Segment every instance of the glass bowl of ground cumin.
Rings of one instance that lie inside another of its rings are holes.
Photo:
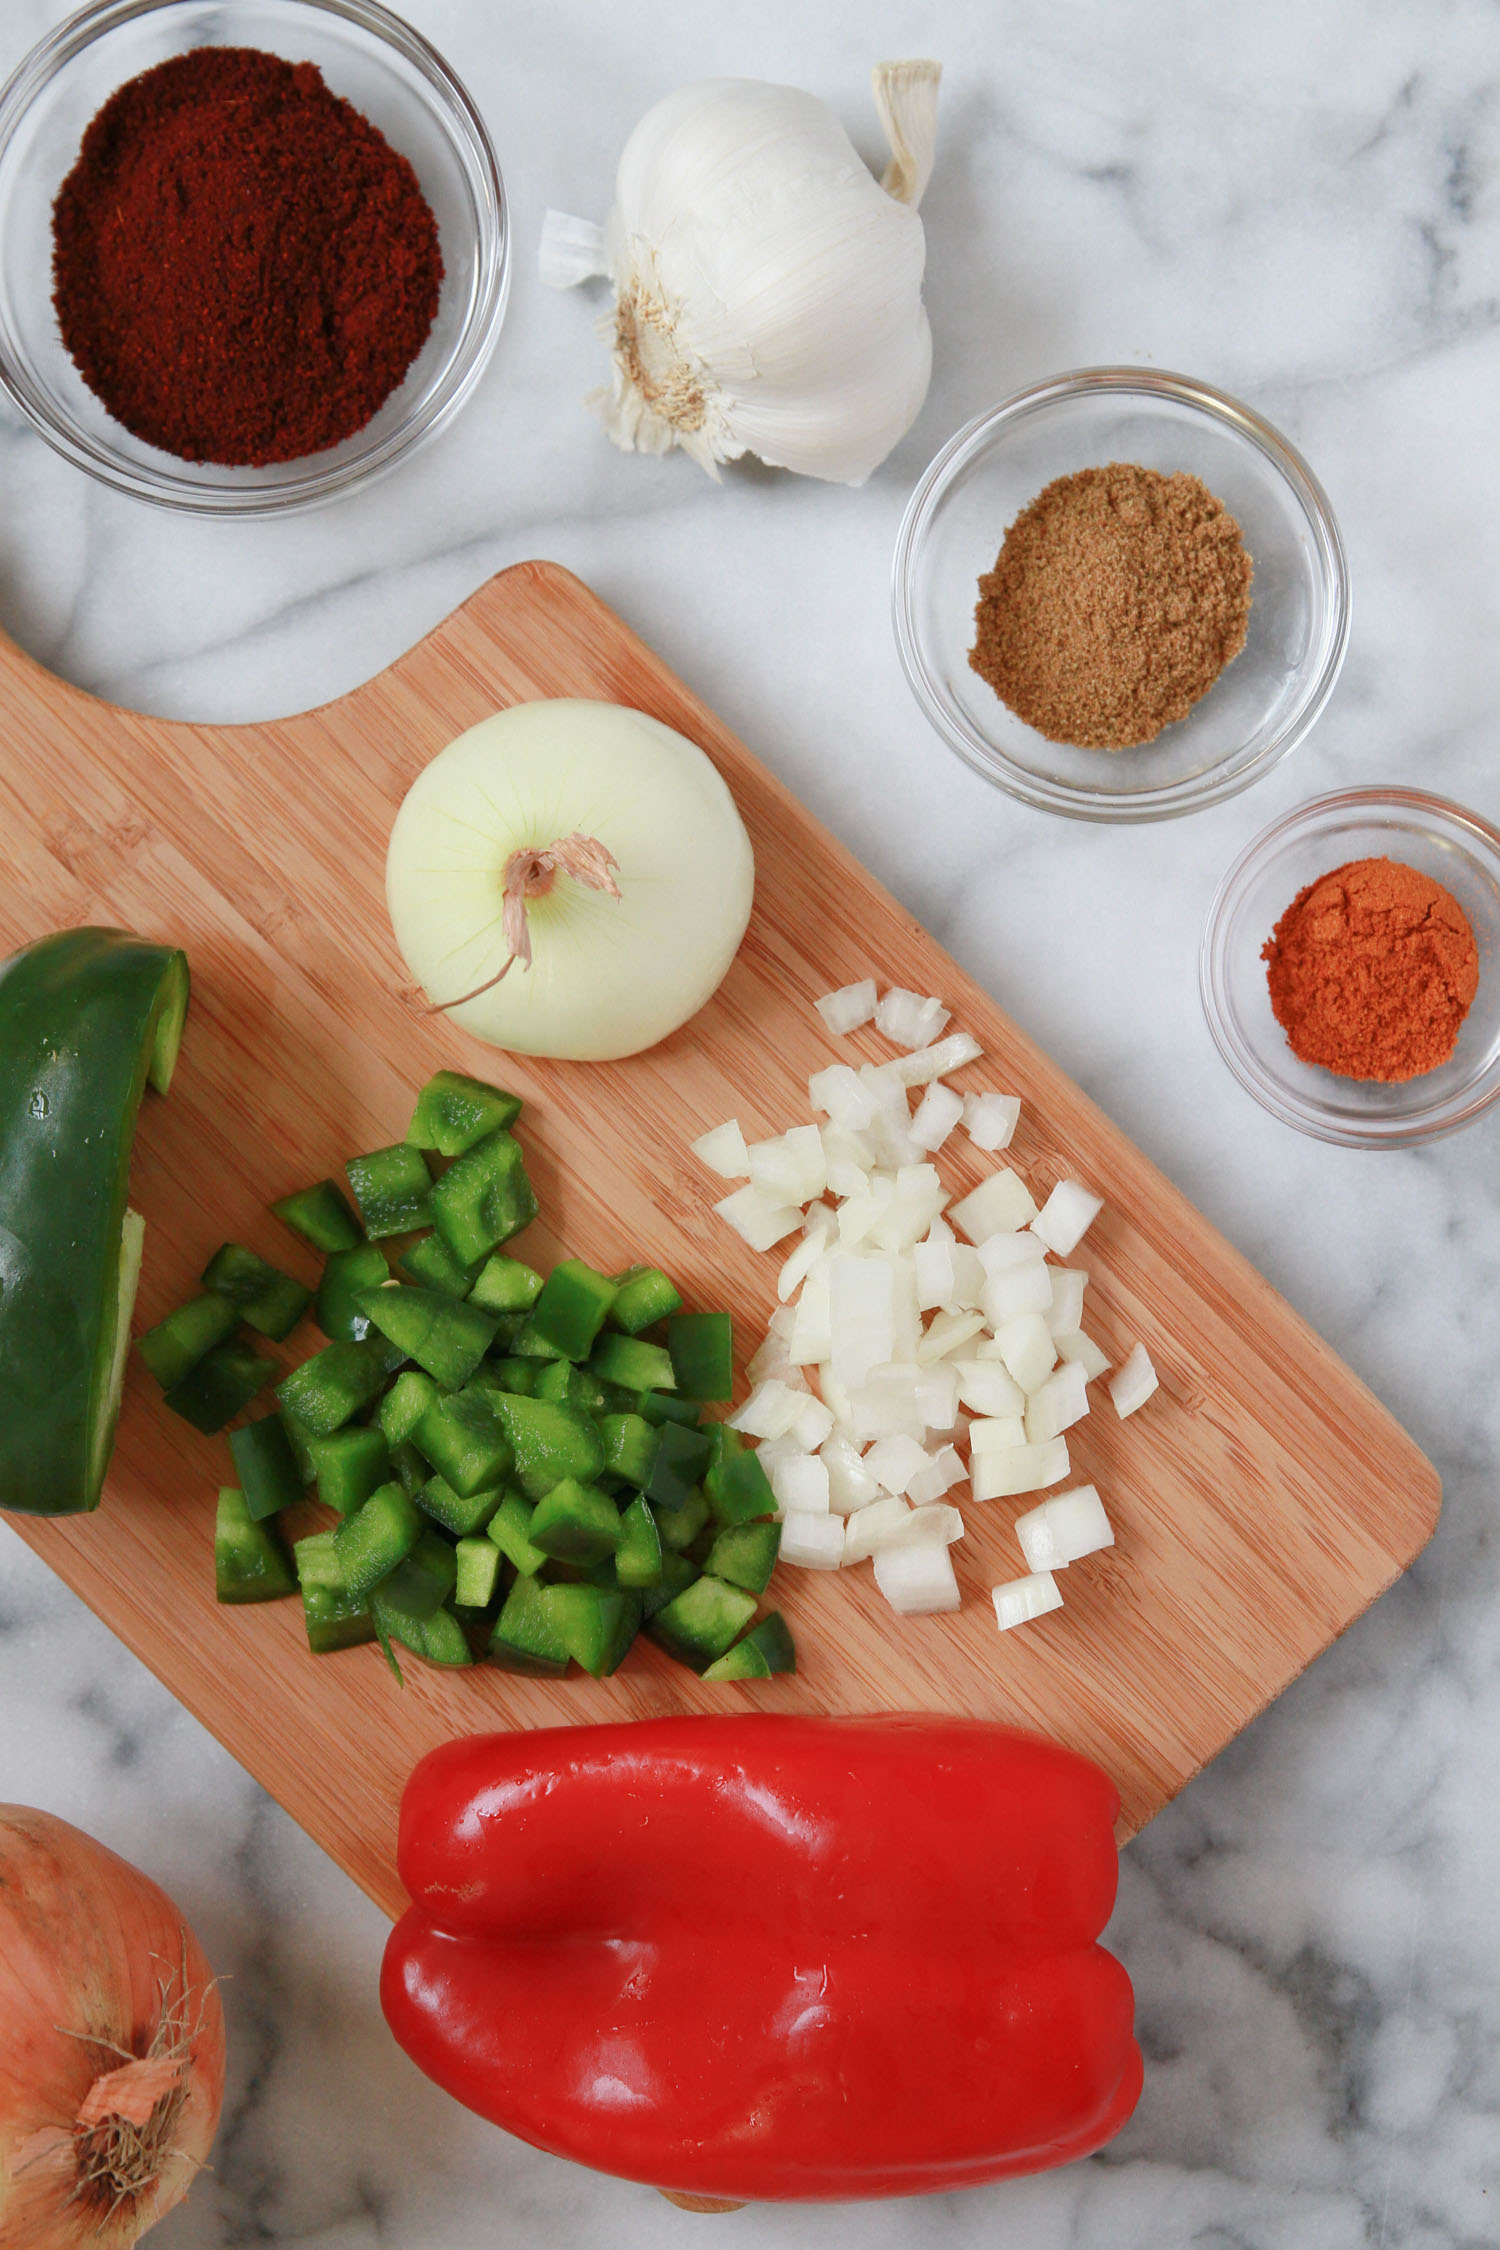
[[[1226,874],[1209,911],[1200,952],[1200,988],[1211,1035],[1239,1082],[1278,1119],[1322,1140],[1357,1148],[1400,1147],[1456,1131],[1500,1099],[1500,831],[1476,814],[1424,792],[1396,787],[1371,787],[1330,794],[1296,808],[1256,837]]]
[[[470,96],[431,45],[376,0],[103,0],[66,21],[31,51],[0,94],[0,382],[38,430],[63,456],[116,490],[173,509],[232,517],[280,513],[328,501],[388,470],[449,424],[481,376],[502,321],[508,280],[508,212],[494,151]]]
[[[1036,384],[968,424],[941,451],[914,492],[897,541],[893,596],[897,648],[918,702],[947,744],[995,784],[1032,806],[1096,821],[1141,821],[1184,814],[1225,799],[1254,782],[1303,738],[1330,696],[1348,640],[1349,598],[1343,545],[1327,499],[1297,452],[1253,410],[1189,377],[1140,368],[1089,368]],[[981,579],[993,588],[1001,558],[1042,514],[1106,483],[1126,487],[1125,502],[1164,500],[1161,540],[1143,545],[1142,581],[1122,590],[1084,521],[1067,575],[1043,586],[1009,652],[1008,702],[970,660],[979,648]],[[1252,567],[1246,615],[1243,578],[1214,576],[1219,614],[1194,609],[1204,590],[1191,575],[1205,539]],[[1075,710],[1092,703],[1139,708],[1139,724],[1098,728],[1095,740],[1127,743],[1109,749],[1068,734]]]

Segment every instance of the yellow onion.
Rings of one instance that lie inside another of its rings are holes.
[[[213,2144],[223,2093],[225,2027],[213,1975],[189,1927],[158,1885],[60,1818],[25,1808],[0,1804],[0,2241],[7,2250],[124,2250],[183,2198]]]

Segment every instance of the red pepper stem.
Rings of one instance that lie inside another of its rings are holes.
[[[619,862],[599,840],[575,831],[541,849],[525,846],[512,852],[506,862],[503,883],[503,925],[509,956],[497,974],[469,992],[449,1001],[431,1004],[426,1013],[444,1013],[484,994],[500,984],[518,960],[529,970],[533,957],[527,913],[528,900],[547,896],[561,871],[588,887],[617,899],[622,895],[614,875]]]

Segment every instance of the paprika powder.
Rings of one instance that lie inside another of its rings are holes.
[[[251,48],[201,47],[174,57],[120,86],[91,122],[54,205],[54,304],[63,344],[105,408],[138,437],[188,461],[247,467],[289,461],[337,444],[365,425],[406,375],[433,326],[444,272],[436,222],[411,165],[355,107],[331,93],[317,68]]]
[[[1379,857],[1344,863],[1305,887],[1287,908],[1263,949],[1272,1009],[1297,1057],[1350,1078],[1397,1084],[1423,1074],[1449,1060],[1478,986],[1478,953],[1472,929],[1456,898],[1436,880],[1401,862]]]

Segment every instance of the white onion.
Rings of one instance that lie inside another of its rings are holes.
[[[842,1560],[846,1567],[868,1559],[897,1537],[910,1512],[904,1499],[894,1495],[884,1494],[871,1504],[849,1516],[845,1524]]]
[[[783,1514],[779,1555],[779,1561],[813,1569],[839,1569],[843,1561],[844,1521],[839,1515],[790,1509]]]
[[[830,1241],[836,1230],[836,1216],[829,1205],[819,1202],[813,1204],[803,1218],[804,1238],[783,1263],[777,1282],[777,1297],[785,1304],[791,1300],[806,1277],[826,1255]]]
[[[1038,1313],[1028,1313],[1008,1322],[997,1336],[1003,1362],[1007,1370],[1025,1392],[1030,1393],[1040,1388],[1056,1363],[1055,1345],[1044,1321]]]
[[[713,1206],[716,1212],[726,1219],[752,1250],[766,1251],[802,1225],[802,1213],[796,1206],[774,1204],[751,1184],[739,1189]]]
[[[835,1416],[825,1402],[805,1394],[805,1404],[789,1433],[794,1442],[807,1451],[816,1453],[832,1434],[835,1424]]]
[[[1087,1381],[1094,1381],[1108,1372],[1111,1362],[1095,1342],[1083,1332],[1057,1334],[1054,1338],[1059,1358],[1066,1362],[1082,1365]]]
[[[1063,1597],[1050,1573],[1040,1572],[992,1588],[992,1598],[999,1630],[1007,1631],[1062,1607]]]
[[[942,1446],[937,1453],[929,1456],[925,1466],[911,1481],[906,1496],[915,1503],[927,1504],[938,1500],[967,1476],[963,1460],[952,1444]]]
[[[927,1046],[937,1038],[948,1021],[950,1013],[936,997],[920,995],[897,986],[888,991],[878,1002],[875,1013],[876,1028],[899,1047],[913,1050]]]
[[[1027,1443],[1024,1414],[1020,1412],[1013,1414],[984,1415],[971,1421],[969,1433],[972,1457],[976,1459],[983,1454],[1023,1446]],[[1024,1393],[1018,1395],[1024,1401]]]
[[[959,1407],[959,1388],[957,1372],[952,1366],[940,1361],[925,1365],[919,1361],[915,1394],[918,1411],[926,1428],[932,1431],[949,1431],[954,1427]]]
[[[926,1540],[918,1544],[896,1546],[878,1551],[874,1558],[874,1573],[877,1586],[894,1609],[907,1616],[958,1610],[962,1602],[947,1546]]]
[[[1066,1179],[1057,1183],[1040,1212],[1031,1222],[1032,1231],[1057,1255],[1066,1256],[1070,1254],[1103,1207],[1103,1200],[1073,1180]]]
[[[830,1307],[830,1261],[813,1270],[803,1285],[796,1304],[792,1328],[787,1341],[788,1357],[799,1366],[821,1365],[830,1358],[832,1346]],[[825,1402],[832,1404],[827,1387],[819,1383]]]
[[[758,1385],[738,1409],[727,1418],[730,1427],[758,1439],[775,1439],[789,1434],[807,1402],[805,1394],[800,1394],[781,1380],[772,1378]]]
[[[919,1310],[932,1311],[951,1301],[955,1282],[953,1258],[954,1237],[950,1229],[940,1217],[934,1221],[926,1238],[915,1245],[913,1255]]]
[[[738,1120],[732,1119],[705,1133],[690,1144],[692,1152],[711,1169],[726,1179],[747,1179],[750,1174],[748,1149]]]
[[[826,1186],[826,1163],[818,1126],[810,1124],[775,1137],[751,1143],[748,1148],[749,1174],[752,1184],[773,1204],[792,1204],[802,1207],[822,1195]]]
[[[849,1393],[849,1427],[856,1441],[865,1442],[901,1435],[920,1440],[926,1426],[922,1418],[917,1397],[917,1370],[914,1363],[875,1369],[865,1383],[851,1386]]]
[[[1009,1145],[1019,1120],[1021,1105],[1019,1098],[994,1092],[965,1096],[963,1116],[966,1131],[976,1147],[987,1153],[995,1153]]]
[[[1007,1230],[989,1236],[977,1245],[977,1253],[988,1279],[998,1279],[1019,1269],[1046,1268],[1046,1251],[1041,1242],[1030,1232]]]
[[[1045,1445],[1025,1445],[974,1454],[972,1481],[975,1500],[988,1500],[1015,1496],[1061,1483],[1069,1473],[1070,1465],[1066,1440],[1062,1436]]]
[[[1114,1534],[1096,1488],[1086,1484],[1058,1494],[1017,1518],[1015,1527],[1026,1563],[1032,1572],[1051,1572],[1114,1544]]]
[[[1026,1227],[1037,1214],[1037,1207],[1020,1175],[1009,1168],[1001,1167],[949,1211],[951,1222],[975,1244],[993,1235]]]
[[[820,1130],[829,1192],[841,1197],[861,1192],[875,1161],[873,1145],[864,1134],[853,1129],[830,1125]]]
[[[909,1054],[892,1059],[877,1067],[878,1072],[903,1088],[913,1088],[946,1076],[970,1062],[980,1059],[984,1050],[968,1033],[954,1033],[932,1045],[921,1048]]]
[[[1074,1334],[1081,1327],[1084,1298],[1088,1277],[1082,1269],[1059,1267],[1047,1269],[1051,1285],[1051,1302],[1044,1310],[1048,1325],[1055,1338],[1060,1334]]]
[[[808,1083],[810,1104],[814,1112],[823,1111],[834,1125],[857,1131],[868,1125],[875,1112],[875,1098],[869,1086],[851,1065],[836,1063],[810,1076]]]
[[[845,1036],[873,1019],[876,1010],[877,992],[874,978],[867,978],[826,994],[813,1003],[834,1036]]]
[[[1157,1389],[1159,1380],[1144,1345],[1136,1344],[1107,1386],[1119,1416],[1123,1419],[1136,1411]]]
[[[815,1454],[798,1453],[785,1458],[776,1465],[771,1484],[779,1506],[784,1512],[828,1514],[830,1509],[830,1487],[827,1465]]]
[[[1063,1364],[1028,1399],[1025,1416],[1026,1437],[1029,1443],[1043,1444],[1060,1435],[1089,1412],[1084,1370],[1076,1364]]]
[[[929,1365],[964,1348],[984,1328],[983,1317],[977,1310],[967,1311],[938,1311],[920,1339],[917,1350],[918,1364]]]
[[[959,1399],[964,1406],[980,1417],[1023,1416],[1025,1409],[1025,1394],[1002,1361],[972,1359],[955,1361]]]
[[[911,1130],[913,1139],[924,1149],[935,1151],[942,1146],[963,1116],[963,1098],[940,1080],[934,1080],[927,1088],[912,1120]]]
[[[928,1456],[923,1445],[908,1435],[896,1434],[873,1443],[864,1458],[866,1467],[885,1492],[904,1496],[914,1476],[927,1464]]]
[[[829,1476],[830,1507],[841,1513],[850,1514],[871,1504],[878,1498],[880,1489],[876,1480],[866,1467],[859,1449],[845,1436],[836,1432],[819,1450]]]
[[[749,840],[728,788],[702,749],[647,715],[612,703],[555,699],[518,704],[468,730],[426,765],[408,791],[391,829],[386,868],[387,900],[397,943],[415,982],[465,1030],[509,1050],[595,1061],[633,1054],[667,1037],[704,1005],[729,969],[748,922],[755,874]],[[608,896],[569,873],[531,868],[531,880],[545,888],[528,899],[529,967],[508,934],[502,901],[507,872],[575,836],[598,844],[613,861],[619,896]]]
[[[1049,1270],[1044,1264],[1015,1266],[986,1280],[981,1296],[981,1304],[991,1328],[998,1333],[1010,1323],[1028,1314],[1046,1315],[1051,1307],[1053,1291]]]

